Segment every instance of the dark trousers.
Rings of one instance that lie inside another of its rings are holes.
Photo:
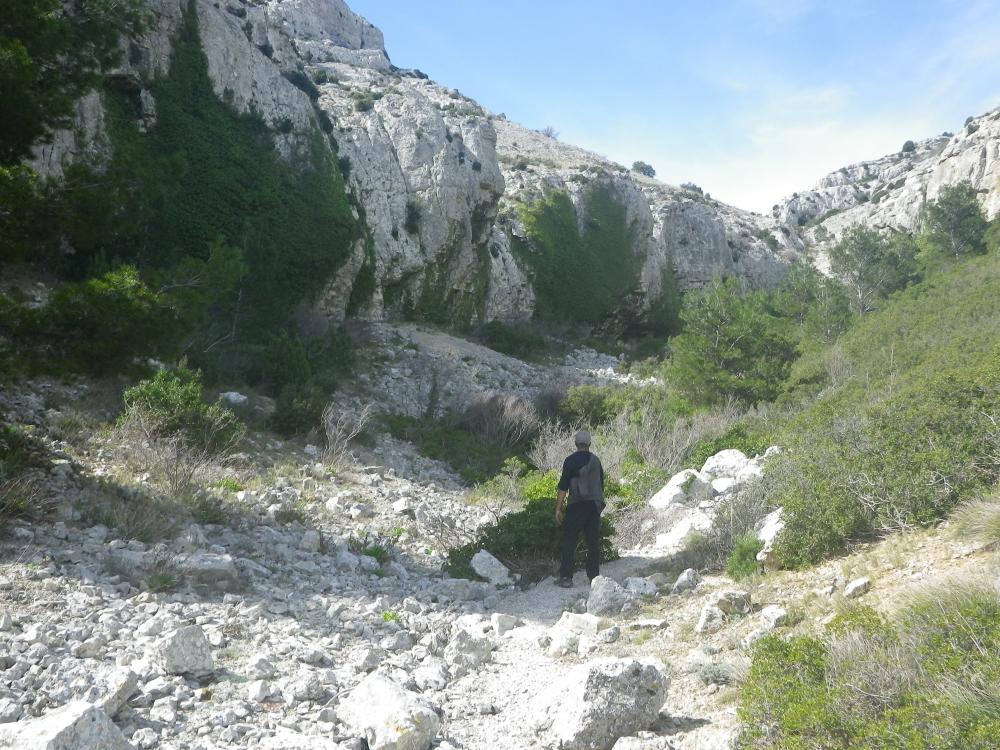
[[[564,578],[571,578],[573,574],[575,552],[580,532],[583,532],[587,547],[586,572],[591,580],[599,574],[600,552],[600,511],[595,503],[590,501],[581,501],[568,504],[563,524],[563,531],[560,576]]]

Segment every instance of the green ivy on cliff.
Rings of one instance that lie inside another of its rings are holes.
[[[626,217],[625,205],[618,201],[609,187],[597,184],[589,188],[583,199],[584,227],[580,229],[573,203],[566,193],[553,191],[540,200],[520,206],[520,216],[528,235],[528,243],[515,240],[514,249],[533,272],[536,297],[536,316],[542,320],[573,321],[595,324],[603,322],[619,308],[623,299],[638,288],[641,258],[635,251],[636,234]]]

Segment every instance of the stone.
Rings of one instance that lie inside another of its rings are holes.
[[[518,626],[518,618],[511,615],[500,613],[493,613],[491,616],[491,624],[493,631],[498,637],[503,635]]]
[[[214,662],[209,643],[202,628],[196,624],[178,629],[168,635],[157,644],[154,655],[155,660],[165,673],[172,675],[188,675],[196,677],[205,676],[214,672]]]
[[[614,745],[612,750],[674,750],[675,746],[671,742],[669,738],[663,737],[626,737],[618,740]]]
[[[650,499],[649,504],[653,509],[662,510],[676,503],[683,503],[686,498],[686,491],[688,484],[698,476],[698,471],[687,469],[676,474]]]
[[[631,577],[625,578],[625,587],[626,591],[634,595],[647,597],[654,596],[658,593],[656,584],[647,578]]]
[[[714,593],[708,601],[719,608],[727,615],[743,615],[748,614],[751,610],[751,593],[739,590],[725,590]]]
[[[114,718],[125,705],[126,703],[138,690],[138,675],[130,669],[126,668],[114,673],[108,681],[107,692],[96,704],[107,716]]]
[[[766,628],[770,629],[774,629],[788,624],[789,618],[788,613],[786,609],[777,605],[770,605],[763,608],[760,614]]]
[[[777,563],[774,553],[774,545],[778,536],[785,526],[783,518],[783,508],[779,508],[766,516],[761,523],[761,527],[757,533],[758,538],[764,547],[757,553],[756,558],[767,569],[773,569]]]
[[[592,615],[598,615],[619,614],[626,603],[630,598],[628,592],[613,579],[603,576],[597,576],[591,583],[591,590],[587,600],[587,612]]]
[[[695,627],[695,632],[701,634],[710,634],[719,631],[724,627],[726,620],[726,615],[719,607],[712,604],[706,604],[701,611],[698,622]]]
[[[850,582],[845,586],[844,595],[847,598],[857,598],[868,592],[872,586],[869,578],[860,578]]]
[[[135,750],[131,744],[103,711],[85,702],[77,701],[66,705],[40,717],[26,721],[0,725],[0,747],[9,750],[108,750]]]
[[[690,568],[685,570],[678,576],[671,589],[671,594],[677,595],[686,591],[693,591],[697,586],[701,579],[700,575],[697,570]]]
[[[371,750],[429,750],[440,727],[440,719],[429,703],[417,694],[406,690],[396,683],[378,674],[374,674],[367,677],[342,700],[338,708],[338,715],[347,726],[364,736]]]
[[[747,465],[750,459],[741,451],[736,449],[727,449],[717,453],[708,459],[702,467],[700,473],[710,480],[722,477],[736,478]]]
[[[479,551],[472,557],[471,562],[472,567],[476,574],[485,579],[495,586],[500,586],[512,584],[513,580],[507,567],[485,549]]]
[[[230,591],[237,590],[241,584],[238,571],[233,558],[229,555],[206,552],[194,552],[189,554],[174,556],[173,561],[174,567],[183,575],[194,583],[223,591]]]
[[[272,677],[276,674],[276,670],[272,663],[266,658],[259,654],[251,657],[247,664],[247,671],[250,676],[259,679],[267,679]]]
[[[321,550],[322,544],[322,538],[318,531],[310,529],[304,532],[299,544],[299,549],[304,552],[317,553]]]
[[[656,719],[667,697],[669,682],[662,664],[654,660],[642,661],[631,659],[598,659],[575,668],[535,697],[530,722],[544,747],[562,750],[609,750],[619,738],[647,729]]]
[[[578,614],[570,612],[563,612],[558,622],[554,625],[550,631],[555,630],[563,630],[581,635],[596,636],[599,631],[603,629],[603,624],[600,618],[592,614]]]

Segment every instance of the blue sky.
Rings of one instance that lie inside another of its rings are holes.
[[[766,211],[783,196],[808,187],[825,174],[847,164],[898,150],[904,141],[960,129],[965,117],[1000,106],[1000,0],[867,0],[708,0],[703,2],[668,0],[429,0],[348,0],[349,5],[385,32],[387,52],[398,67],[418,67],[435,79],[530,127],[554,126],[561,138],[628,165],[639,158],[652,164],[666,183],[695,182],[716,197],[743,208]]]

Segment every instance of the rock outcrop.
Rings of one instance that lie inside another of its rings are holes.
[[[826,267],[825,252],[854,224],[911,231],[916,229],[924,203],[937,197],[945,186],[967,180],[980,194],[983,208],[989,218],[1000,212],[1000,108],[968,120],[963,128],[954,134],[947,133],[915,143],[913,149],[844,167],[826,176],[813,188],[795,194],[774,208],[773,217],[797,236],[797,241],[805,248],[816,248],[820,267]]]

